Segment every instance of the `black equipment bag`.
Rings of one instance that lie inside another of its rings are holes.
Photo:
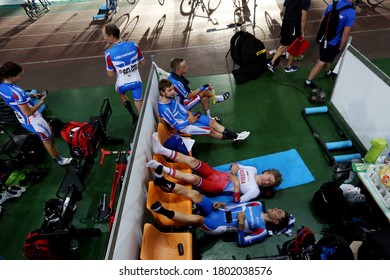
[[[237,83],[240,84],[244,83],[250,80],[258,78],[261,74],[267,71],[267,55],[265,47],[262,41],[258,39],[250,33],[245,31],[237,31],[232,37],[230,41],[230,52],[232,59],[234,63],[241,67],[232,71],[232,73]]]
[[[339,186],[339,185],[332,181],[330,181],[323,184],[318,191],[315,192],[312,200],[314,212],[321,218],[329,222],[337,222],[342,219],[344,214],[347,209],[347,203],[344,197],[343,192]]]
[[[354,260],[354,256],[352,250],[349,246],[349,242],[343,237],[337,234],[331,234],[327,235],[320,239],[316,245],[316,250],[317,250],[321,260]]]
[[[382,230],[375,231],[368,233],[368,234],[366,239],[361,246],[358,251],[358,260],[390,260],[390,229],[384,229]]]

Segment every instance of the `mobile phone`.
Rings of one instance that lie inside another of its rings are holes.
[[[232,212],[230,211],[226,211],[225,213],[226,221],[227,223],[231,223],[232,221]]]

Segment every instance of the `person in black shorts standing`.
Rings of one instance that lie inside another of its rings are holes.
[[[268,68],[273,74],[275,70],[274,65],[275,62],[297,38],[301,36],[304,40],[307,20],[308,12],[311,2],[311,0],[285,0],[281,11],[282,23],[280,38],[281,46],[277,50],[271,61],[267,65]],[[292,65],[294,57],[290,55],[288,58],[288,63],[285,69],[285,73],[291,73],[296,71],[299,69],[297,67]]]

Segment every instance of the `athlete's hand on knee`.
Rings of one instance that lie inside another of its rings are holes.
[[[224,209],[226,207],[226,203],[222,202],[214,202],[213,204],[213,208],[216,209]]]

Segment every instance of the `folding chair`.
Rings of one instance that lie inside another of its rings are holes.
[[[155,212],[151,210],[151,206],[156,200],[160,201],[163,206],[171,210],[180,212],[186,214],[192,214],[192,202],[189,198],[172,193],[167,193],[163,191],[157,186],[155,186],[153,181],[150,181],[149,183],[147,200],[146,205],[147,208],[151,213],[155,219],[158,225],[165,227],[174,226],[188,226],[188,225],[177,223],[166,217]]]
[[[168,233],[162,232],[157,229],[152,225],[148,223],[145,223],[143,233],[141,248],[140,259],[143,260],[192,260],[193,256],[192,255],[192,234],[189,232],[184,232],[176,233],[170,232]]]

